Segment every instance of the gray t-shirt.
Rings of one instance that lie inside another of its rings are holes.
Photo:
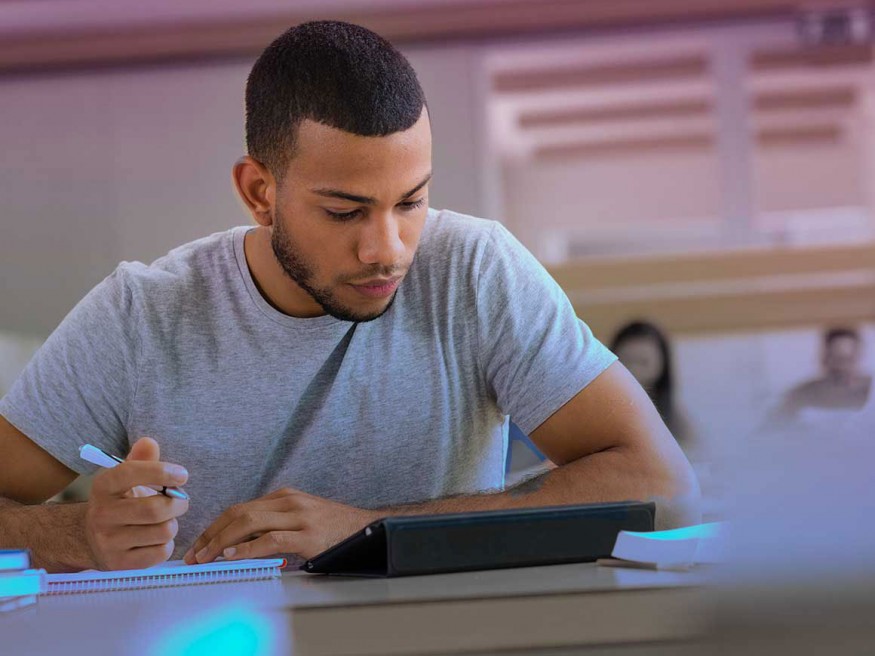
[[[78,447],[86,441],[123,456],[136,439],[147,435],[159,441],[162,460],[183,464],[189,471],[190,510],[180,521],[176,558],[226,508],[285,486],[361,507],[374,508],[453,495],[503,489],[508,415],[528,434],[608,367],[615,358],[576,316],[565,294],[536,260],[501,224],[431,209],[412,266],[389,311],[373,322],[355,323],[324,317],[301,319],[279,313],[260,295],[247,265],[242,244],[248,227],[239,227],[179,247],[152,264],[123,263],[76,306],[44,344],[0,404],[0,414],[65,465],[82,474],[95,468],[78,458]]]

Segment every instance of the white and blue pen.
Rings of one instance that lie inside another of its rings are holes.
[[[79,448],[79,454],[81,458],[93,464],[106,468],[112,468],[125,461],[118,457],[110,454],[97,447],[89,444],[85,444]],[[175,487],[170,487],[164,486],[160,487],[146,486],[151,488],[164,495],[172,498],[188,500],[189,496],[183,491]]]

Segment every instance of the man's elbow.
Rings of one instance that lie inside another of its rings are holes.
[[[663,471],[659,476],[661,480],[659,488],[651,499],[656,502],[657,508],[655,522],[657,530],[662,530],[682,527],[701,523],[701,493],[697,478],[688,460],[681,453],[680,457],[662,467]]]

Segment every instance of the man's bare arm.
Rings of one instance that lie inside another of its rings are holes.
[[[685,490],[660,483],[642,471],[635,458],[629,458],[621,451],[609,450],[557,467],[525,480],[505,492],[444,498],[426,502],[382,509],[376,512],[377,516],[430,514],[537,507],[618,501],[655,501],[657,506],[657,529],[663,529],[690,525],[700,522],[698,486],[691,485]],[[635,481],[622,481],[622,477],[639,478]]]
[[[75,571],[96,566],[86,544],[84,528],[85,503],[25,505],[6,499],[0,499],[0,544],[4,548],[27,548],[31,550],[33,566],[54,572]]]
[[[652,500],[657,502],[657,523],[659,528],[682,526],[700,521],[698,484],[687,460],[644,391],[620,363],[615,363],[533,432],[530,438],[547,457],[559,466],[505,492],[443,499],[413,505],[382,509],[385,514],[414,514],[518,508],[625,500]]]
[[[58,493],[75,478],[76,474],[39,447],[0,415],[0,457],[6,465],[0,471],[0,548],[30,548],[35,566],[54,571],[65,571],[93,567],[84,534],[85,504],[42,504],[45,500]]]

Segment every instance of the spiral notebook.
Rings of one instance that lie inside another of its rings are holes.
[[[171,561],[148,569],[108,571],[88,570],[67,574],[48,574],[47,579],[47,588],[43,594],[51,595],[140,589],[239,581],[249,581],[279,577],[287,560],[280,559],[254,559],[231,561],[217,561],[212,563],[189,565],[181,560]]]

